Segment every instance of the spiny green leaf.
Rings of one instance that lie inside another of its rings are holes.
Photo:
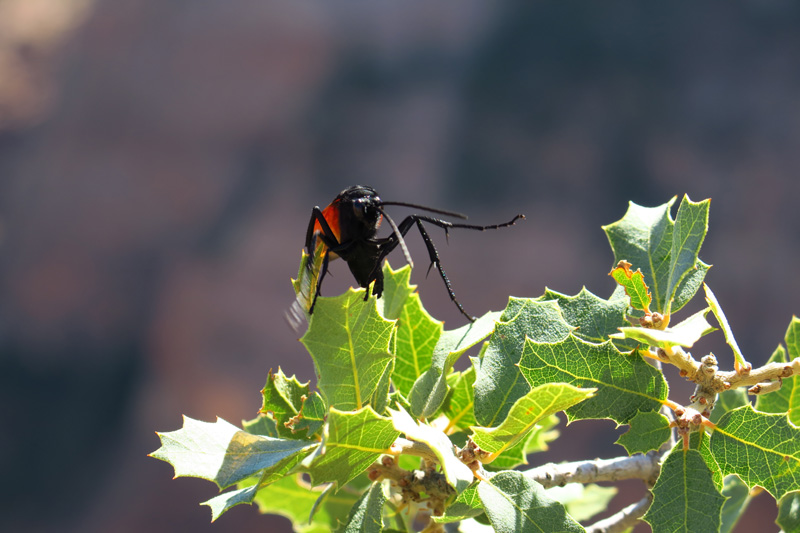
[[[253,501],[260,487],[260,483],[256,483],[247,487],[226,492],[212,498],[201,504],[209,507],[212,513],[212,522],[216,521],[224,513],[237,505],[244,504],[251,504]]]
[[[303,461],[302,465],[312,478],[313,485],[329,482],[337,483],[337,491],[365,470],[382,454],[388,452],[390,446],[400,434],[393,427],[391,419],[380,416],[369,406],[354,412],[345,412],[331,407],[324,429],[322,445]]]
[[[516,444],[504,450],[488,465],[484,465],[487,470],[495,472],[514,469],[518,466],[528,463],[527,456],[536,452],[546,451],[549,447],[549,443],[557,439],[559,435],[559,431],[554,429],[560,422],[559,418],[555,415],[551,415],[539,421],[533,429],[522,439]]]
[[[695,203],[684,197],[675,220],[671,217],[670,210],[676,199],[654,208],[646,208],[631,202],[625,216],[620,220],[604,227],[615,256],[615,264],[622,260],[630,262],[634,267],[642,270],[645,282],[651,291],[656,311],[663,313],[673,313],[679,310],[696,292],[709,266],[696,258],[707,230],[709,200]]]
[[[672,300],[671,313],[673,314],[683,308],[683,306],[691,300],[699,290],[702,283],[707,273],[712,266],[698,259],[695,264],[694,269],[688,271],[678,286]]]
[[[596,389],[583,389],[563,383],[547,383],[534,388],[514,403],[507,416],[499,426],[494,428],[472,427],[474,433],[472,437],[475,443],[483,450],[496,456],[516,444],[528,434],[536,425],[539,420],[566,409],[593,396]],[[490,463],[495,457],[491,457],[483,462]]]
[[[746,368],[748,365],[735,339],[732,331],[725,315],[716,297],[707,284],[703,284],[705,292],[706,300],[720,325],[727,343],[731,347],[738,368]]]
[[[722,471],[723,475],[736,474],[752,488],[756,485],[762,486],[778,500],[788,492],[800,490],[800,429],[791,425],[784,415],[758,412],[748,405],[729,412],[721,418],[710,439],[710,449]]]
[[[261,392],[263,401],[260,412],[264,414],[271,414],[276,423],[278,434],[285,438],[297,438],[301,435],[295,435],[286,425],[292,418],[297,416],[303,403],[303,398],[309,394],[309,383],[300,383],[294,375],[289,379],[279,367],[277,374],[270,371],[265,385]]]
[[[392,358],[380,377],[377,385],[368,402],[378,414],[384,414],[386,409],[390,405],[391,391],[391,378],[394,371],[396,359]],[[393,335],[392,340],[392,346],[391,351],[394,352],[394,339],[397,337]]]
[[[398,390],[405,395],[409,395],[415,382],[420,375],[430,368],[432,355],[443,329],[443,323],[432,318],[422,306],[418,293],[416,293],[411,295],[401,312],[398,321],[396,361],[396,365],[392,378],[393,383]]]
[[[383,267],[384,277],[384,293],[378,303],[383,306],[383,315],[388,319],[397,319],[396,364],[391,377],[394,387],[406,397],[410,394],[412,386],[419,376],[431,366],[431,358],[442,331],[442,322],[432,318],[422,305],[419,296],[415,291],[416,285],[409,284],[411,269],[408,265],[398,270],[392,270],[387,261]]]
[[[163,445],[150,456],[169,462],[175,468],[175,477],[197,477],[213,481],[221,488],[226,488],[255,474],[269,468],[279,468],[283,462],[318,445],[312,442],[273,438],[251,434],[242,430],[220,418],[215,423],[208,423],[185,417],[183,428],[175,431],[158,434]]]
[[[786,413],[790,422],[796,426],[800,426],[800,382],[794,377],[790,379],[784,379],[780,389],[774,392],[757,396],[756,403],[756,410],[771,413]],[[789,351],[788,357],[786,351],[780,344],[767,362],[789,363],[792,359],[800,357],[800,319],[793,317],[785,335],[785,341]]]
[[[682,346],[689,348],[702,337],[716,330],[709,324],[705,318],[711,308],[706,308],[689,317],[675,326],[662,330],[640,327],[619,327],[620,334],[609,335],[615,339],[633,339],[646,345],[658,347]]]
[[[330,490],[324,495],[322,501],[318,502],[321,493],[313,490],[294,475],[290,475],[258,491],[254,501],[259,507],[260,513],[281,515],[292,521],[294,530],[300,533],[327,533],[338,530],[340,526],[346,519],[352,507],[359,498],[358,494],[353,494],[347,491],[340,491],[334,494]],[[316,504],[317,507],[309,524],[309,517]]]
[[[403,410],[390,410],[394,428],[405,435],[407,439],[427,444],[436,456],[444,472],[447,482],[459,493],[466,489],[474,479],[472,471],[455,455],[453,445],[449,438],[442,431],[424,423],[420,424],[413,420],[409,414]]]
[[[723,503],[725,499],[715,486],[711,479],[711,473],[699,452],[695,450],[682,450],[680,442],[671,452],[662,466],[661,473],[652,491],[654,496],[653,502],[643,519],[651,525],[654,533],[683,531],[688,532],[713,532],[719,530]]]
[[[245,431],[252,434],[273,437],[279,437],[277,425],[274,419],[271,415],[259,414],[254,419],[247,421],[242,420],[242,426]]]
[[[784,533],[800,533],[800,493],[794,492],[788,494],[778,502],[778,517],[775,524],[779,525]]]
[[[662,374],[637,355],[623,354],[609,341],[602,344],[587,343],[571,335],[562,341],[551,343],[540,343],[529,339],[525,341],[519,368],[522,374],[532,387],[547,383],[567,383],[580,387],[597,387],[596,395],[566,410],[569,420],[592,418],[609,418],[620,424],[627,424],[640,411],[657,411],[667,396],[668,388]]]
[[[342,533],[380,533],[383,529],[382,511],[387,499],[384,483],[379,482],[375,482],[368,488],[354,505],[349,515]]]
[[[618,328],[629,325],[626,319],[626,313],[628,306],[628,300],[623,290],[617,291],[607,300],[600,298],[589,291],[584,287],[576,296],[569,296],[547,289],[540,300],[555,300],[558,304],[567,323],[576,328],[572,334],[588,342],[601,343],[607,341],[610,334],[617,332]],[[621,349],[626,348],[630,350],[636,347],[637,343],[627,343],[614,342]]]
[[[363,301],[364,289],[355,290],[350,289],[339,297],[318,299],[308,330],[301,339],[314,360],[318,378],[318,386],[328,406],[347,411],[359,409],[369,404],[393,358],[391,350],[395,324],[381,317],[377,310],[375,297]]]
[[[563,504],[572,518],[579,521],[585,521],[606,510],[611,500],[618,492],[617,487],[604,487],[594,484],[570,483],[564,486],[551,487],[545,491],[548,496]]]
[[[323,398],[315,391],[306,397],[303,397],[301,409],[296,417],[294,417],[287,422],[287,427],[289,427],[293,433],[297,433],[303,430],[307,430],[307,437],[311,437],[319,431],[323,425],[327,411]]]
[[[478,423],[486,427],[495,426],[506,417],[511,406],[519,398],[527,394],[531,387],[522,376],[517,366],[527,337],[542,342],[554,342],[566,338],[574,328],[565,321],[557,302],[551,300],[543,301],[528,299],[510,298],[508,306],[497,323],[479,367],[476,368],[475,393],[475,417]]]
[[[712,481],[718,490],[722,492],[724,485],[724,476],[715,456],[711,451],[710,444],[710,435],[704,430],[690,433],[690,448],[699,451],[712,475]]]
[[[558,532],[584,532],[584,528],[568,515],[563,505],[549,497],[541,485],[525,477],[522,473],[515,471],[506,471],[478,484],[478,494],[493,527],[498,533],[515,533],[523,531]]]
[[[378,302],[381,312],[386,319],[393,320],[400,318],[401,313],[409,298],[416,290],[417,286],[410,283],[411,268],[410,265],[406,265],[397,270],[392,269],[387,259],[383,264],[384,284],[384,288],[383,293]]]
[[[456,522],[477,516],[485,511],[478,495],[477,487],[480,482],[475,481],[457,496],[455,500],[446,508],[443,516],[432,518],[438,523],[447,523]]]
[[[724,485],[722,491],[722,496],[726,498],[722,508],[720,533],[730,533],[734,528],[739,519],[747,508],[752,498],[749,490],[745,483],[740,480],[737,476],[727,476],[724,480]]]
[[[699,202],[692,202],[688,196],[684,196],[678,211],[673,230],[670,258],[669,279],[666,293],[667,297],[667,313],[671,312],[670,307],[671,300],[683,278],[693,271],[698,260],[698,255],[707,231],[710,200],[706,200]]]
[[[210,507],[212,514],[212,522],[232,507],[242,504],[250,504],[260,489],[284,478],[288,472],[292,469],[310,453],[314,446],[310,446],[291,456],[272,467],[263,470],[258,478],[253,477],[238,484],[241,488],[223,493],[201,504]],[[249,483],[256,478],[256,483]]]
[[[442,406],[442,412],[449,420],[447,429],[456,428],[466,429],[470,426],[477,424],[474,417],[474,392],[473,387],[475,379],[475,371],[474,366],[470,366],[465,372],[453,372],[447,376],[447,382],[449,391]]]
[[[616,267],[609,273],[619,285],[623,287],[630,300],[630,306],[648,314],[652,313],[649,308],[652,299],[648,288],[644,281],[644,276],[639,268],[634,272],[630,270],[631,263],[621,260]]]
[[[637,453],[646,453],[651,450],[658,450],[668,439],[670,434],[669,421],[664,415],[654,411],[638,412],[631,420],[630,428],[627,432],[620,436],[616,443],[622,445],[630,455]]]
[[[485,339],[494,330],[496,321],[501,314],[497,312],[489,312],[473,322],[455,330],[450,330],[443,332],[435,349],[429,367],[414,383],[409,398],[412,414],[419,418],[427,418],[433,415],[441,406],[447,394],[447,375],[456,361],[469,349]]]

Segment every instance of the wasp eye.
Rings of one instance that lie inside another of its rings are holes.
[[[365,211],[367,207],[365,203],[361,198],[353,202],[353,209],[354,213],[358,219],[364,219]]]

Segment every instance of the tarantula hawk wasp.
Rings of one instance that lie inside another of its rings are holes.
[[[403,237],[416,224],[428,251],[430,262],[428,272],[435,265],[450,297],[461,313],[472,323],[475,319],[466,312],[456,297],[441,263],[435,247],[422,222],[444,228],[447,237],[451,228],[461,228],[481,231],[512,226],[518,220],[526,218],[521,213],[508,222],[485,226],[451,222],[425,215],[415,214],[408,215],[397,225],[383,209],[387,206],[401,206],[424,210],[436,214],[463,219],[468,218],[462,214],[405,202],[382,201],[375,189],[367,186],[355,185],[343,190],[325,209],[313,208],[306,235],[304,265],[296,285],[297,297],[287,317],[295,330],[306,314],[312,315],[330,260],[340,257],[346,262],[358,284],[367,290],[365,301],[369,296],[369,285],[374,282],[372,293],[379,298],[385,285],[381,263],[399,245],[407,262],[414,267]],[[376,238],[381,221],[385,218],[392,230],[392,234],[384,238]]]

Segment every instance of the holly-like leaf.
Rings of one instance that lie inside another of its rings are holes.
[[[384,484],[380,482],[375,482],[363,494],[353,506],[343,529],[343,533],[379,533],[383,531],[383,524],[382,515],[384,504],[386,503],[387,497]]]
[[[242,423],[243,430],[252,434],[273,437],[279,437],[277,425],[272,415],[260,414],[253,419],[248,421],[243,420]]]
[[[382,307],[383,315],[390,320],[397,319],[396,350],[396,364],[391,378],[395,388],[407,398],[416,379],[431,366],[431,358],[442,331],[442,322],[432,318],[422,305],[419,294],[415,292],[416,286],[410,284],[411,267],[407,265],[399,270],[392,270],[387,261],[384,265],[384,292],[379,302]]]
[[[722,496],[726,498],[721,513],[721,520],[720,533],[729,533],[734,530],[735,525],[747,508],[752,498],[750,491],[744,482],[736,476],[727,476],[724,480],[724,485],[722,491]]]
[[[690,434],[690,448],[699,451],[712,475],[712,481],[718,490],[722,491],[724,487],[724,476],[715,456],[711,451],[710,444],[710,435],[704,430],[702,431],[694,432]]]
[[[800,493],[794,492],[788,494],[778,502],[778,517],[776,522],[784,533],[800,533]]]
[[[744,357],[735,339],[732,331],[725,315],[716,297],[707,284],[703,283],[706,299],[722,330],[727,343],[731,348],[733,352],[737,368],[748,368],[749,366]]]
[[[486,350],[476,371],[475,390],[475,417],[478,423],[485,427],[492,427],[498,424],[506,417],[511,406],[518,399],[527,394],[531,387],[521,375],[518,365],[527,338],[542,342],[554,342],[567,338],[574,327],[565,321],[557,302],[551,300],[543,301],[528,299],[510,298],[508,306],[497,323]]]
[[[630,455],[637,453],[646,453],[651,450],[658,450],[668,439],[670,434],[669,421],[664,415],[654,411],[638,412],[630,421],[630,428],[627,432],[620,436],[616,443],[622,445]]]
[[[293,433],[297,433],[303,430],[307,430],[307,437],[311,437],[318,432],[323,426],[327,411],[323,398],[315,391],[308,396],[303,397],[300,411],[297,416],[293,417],[287,422],[287,426]]]
[[[650,292],[644,280],[644,276],[639,268],[634,272],[630,270],[631,264],[624,260],[620,260],[617,267],[612,270],[609,274],[613,277],[618,284],[624,288],[625,292],[630,297],[630,307],[643,311],[647,314],[651,314],[649,307],[652,300]]]
[[[539,421],[531,431],[522,439],[516,444],[507,448],[497,455],[491,463],[485,466],[486,470],[497,472],[504,470],[511,470],[523,464],[528,464],[528,455],[537,452],[546,451],[550,443],[559,437],[559,431],[554,429],[560,422],[559,418],[555,415],[551,415]]]
[[[447,376],[454,364],[466,351],[485,339],[494,330],[496,322],[501,313],[496,312],[489,312],[473,322],[455,330],[450,330],[443,332],[437,344],[430,362],[430,368],[423,372],[415,382],[410,393],[409,400],[412,414],[419,418],[427,418],[433,415],[441,406],[444,401],[448,391],[447,384]]]
[[[384,284],[384,289],[381,297],[378,301],[379,307],[383,315],[386,319],[393,320],[400,318],[403,308],[406,304],[409,298],[416,290],[418,286],[410,284],[411,266],[406,265],[396,270],[392,269],[387,259],[383,264]]]
[[[670,211],[675,199],[655,208],[646,208],[631,202],[625,216],[620,220],[604,227],[615,256],[615,264],[624,259],[643,271],[645,284],[650,288],[656,312],[667,314],[678,311],[695,294],[709,266],[698,259],[698,253],[708,227],[709,199],[695,204],[685,196],[678,210],[677,218],[673,221]]]
[[[300,383],[294,375],[289,379],[279,367],[278,373],[269,372],[266,384],[262,390],[262,407],[259,413],[266,414],[271,414],[276,423],[278,434],[285,438],[297,438],[301,435],[295,435],[285,424],[298,415],[303,403],[303,398],[309,394],[309,383]]]
[[[318,386],[328,406],[347,411],[359,409],[369,404],[393,358],[392,345],[395,323],[381,317],[377,309],[375,298],[363,299],[364,289],[355,290],[350,289],[339,297],[318,299],[308,330],[301,339],[314,360],[318,378]]]
[[[780,389],[774,392],[757,396],[756,405],[757,410],[770,413],[786,413],[790,422],[796,426],[800,426],[800,382],[794,377],[790,379],[784,379]],[[785,340],[789,353],[780,345],[776,349],[767,363],[789,363],[792,359],[800,357],[800,319],[793,317],[785,335]]]
[[[472,427],[474,442],[484,451],[493,455],[483,461],[488,464],[498,455],[507,449],[515,445],[534,429],[538,421],[558,412],[566,409],[593,396],[596,389],[583,389],[563,383],[546,383],[536,387],[514,403],[507,416],[499,426],[494,428]]]
[[[680,442],[671,452],[662,466],[661,473],[652,491],[654,496],[652,505],[643,518],[647,522],[651,525],[654,533],[682,531],[691,532],[707,532],[718,531],[721,523],[721,514],[724,498],[712,481],[711,474],[700,453],[695,450],[682,450]]]
[[[258,491],[254,499],[261,513],[281,515],[291,520],[294,530],[300,533],[327,533],[338,530],[340,526],[347,518],[352,507],[360,496],[343,490],[333,494],[331,490],[322,495],[322,500],[319,492],[311,490],[309,486],[300,480],[298,476],[290,475]]]
[[[708,229],[708,220],[710,200],[706,200],[699,202],[693,202],[685,195],[678,210],[673,230],[668,283],[666,294],[667,313],[670,313],[670,305],[678,287],[685,277],[696,268],[699,252]]]
[[[225,492],[201,504],[209,507],[212,513],[212,522],[216,521],[224,513],[237,505],[244,504],[251,504],[253,501],[260,487],[258,482],[244,488],[231,491]]]
[[[570,483],[564,486],[557,486],[546,489],[546,494],[550,497],[564,505],[572,518],[579,521],[587,521],[597,514],[603,512],[608,509],[608,504],[618,492],[617,487],[604,487],[594,484]]]
[[[323,444],[302,462],[302,466],[310,475],[314,486],[330,481],[337,484],[337,491],[365,470],[382,454],[388,452],[390,446],[400,434],[393,427],[391,419],[380,416],[369,406],[353,412],[341,411],[335,408],[330,409],[326,424],[323,429]]]
[[[307,456],[316,445],[312,445],[291,456],[272,467],[263,470],[259,478],[251,478],[238,484],[241,488],[223,493],[201,504],[210,507],[212,514],[212,522],[235,505],[252,503],[257,493],[260,489],[284,478],[288,472]],[[257,479],[255,483],[249,484],[253,479]]]
[[[633,339],[644,344],[657,347],[680,346],[691,348],[701,337],[717,330],[708,323],[705,317],[711,309],[706,308],[689,317],[675,326],[662,330],[640,327],[619,327],[620,333],[609,336],[615,339]]]
[[[525,477],[522,473],[515,471],[506,471],[478,484],[478,493],[494,531],[501,533],[515,533],[523,531],[570,532],[576,533],[586,531],[573,518],[568,515],[563,505],[548,496],[540,484]]]
[[[475,379],[475,370],[474,366],[470,366],[466,371],[460,372],[453,372],[447,376],[447,382],[449,391],[442,406],[442,412],[449,420],[446,432],[453,428],[459,428],[464,429],[477,424],[474,417],[474,391],[473,387]]]
[[[402,309],[398,322],[396,357],[396,366],[392,376],[392,380],[396,388],[405,395],[409,395],[415,382],[420,375],[430,368],[432,355],[443,329],[443,323],[432,318],[422,306],[419,295],[416,293],[411,295],[406,304]]]
[[[390,410],[394,428],[405,435],[407,439],[427,444],[436,456],[442,468],[448,483],[459,493],[466,489],[474,480],[473,472],[455,455],[453,444],[447,436],[442,431],[424,423],[418,423],[404,410]]]
[[[758,484],[763,487],[779,501],[788,492],[800,490],[800,429],[790,424],[784,415],[758,412],[748,405],[729,412],[721,418],[710,439],[710,449],[722,471],[723,475],[736,474],[751,488]]]
[[[533,387],[547,383],[568,383],[578,387],[596,387],[598,392],[594,396],[566,410],[569,420],[592,418],[609,418],[620,424],[627,424],[640,411],[657,411],[667,396],[668,388],[662,373],[647,363],[640,356],[620,353],[610,341],[600,344],[587,343],[571,335],[562,341],[551,343],[541,343],[529,339],[525,341],[519,368],[525,379]]]
[[[558,304],[564,319],[568,324],[574,327],[573,335],[586,341],[596,343],[605,342],[611,333],[616,333],[619,327],[627,326],[626,313],[628,306],[628,300],[623,291],[614,293],[608,300],[600,298],[589,291],[584,287],[576,296],[569,296],[547,289],[540,300],[555,300]],[[629,343],[628,349],[636,348],[636,343]],[[622,348],[621,344],[617,343],[618,347]]]
[[[306,453],[318,444],[311,442],[267,437],[248,433],[220,418],[215,423],[208,423],[185,417],[183,428],[172,432],[158,433],[162,446],[150,455],[169,463],[175,468],[175,477],[196,477],[213,481],[221,488],[225,488],[267,469],[280,468],[287,461],[301,453]]]
[[[460,521],[480,515],[485,511],[478,495],[477,487],[480,482],[476,481],[460,493],[452,503],[446,507],[444,515],[432,518],[438,523],[448,523]]]

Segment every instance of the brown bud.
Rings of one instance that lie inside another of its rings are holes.
[[[652,313],[652,319],[653,327],[659,328],[662,326],[664,319],[663,315],[661,313],[655,312],[656,313]]]

